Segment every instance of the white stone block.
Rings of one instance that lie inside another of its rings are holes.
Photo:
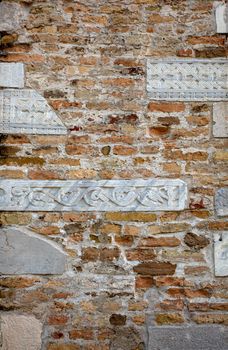
[[[0,274],[39,274],[43,275],[52,274],[61,274],[64,272],[66,263],[66,254],[61,250],[57,244],[26,229],[10,227],[1,229],[0,230]]]
[[[17,88],[23,88],[24,86],[24,65],[21,63],[0,63],[0,87]]]
[[[214,257],[215,271],[215,275],[219,277],[220,276],[228,276],[228,232],[225,232],[221,234],[216,234],[214,238]]]
[[[150,98],[154,100],[183,101],[228,101],[228,61],[224,59],[165,59],[159,60],[150,59],[147,63],[147,90]]]
[[[215,195],[215,204],[216,212],[218,216],[228,216],[228,187],[225,187],[218,189]]]
[[[10,314],[6,313],[1,315],[0,320],[0,332],[1,338],[0,340],[2,345],[1,350],[41,350],[41,340],[42,326],[41,322],[37,320],[34,316],[29,316]]]
[[[224,102],[213,103],[213,136],[219,138],[221,138],[228,137],[228,103]]]
[[[173,180],[169,179],[165,180],[157,179],[145,180],[139,179],[137,180],[105,180],[93,181],[83,180],[69,181],[45,180],[41,181],[33,180],[0,180],[0,187],[1,199],[0,206],[0,210],[15,211],[179,211],[185,209],[187,202],[187,187],[186,183],[180,180]]]
[[[26,89],[16,90],[18,89],[5,89],[0,91],[0,133],[9,134],[9,133],[32,134],[66,134],[67,130],[60,119],[47,103],[45,99],[34,90]]]
[[[220,34],[228,33],[228,3],[220,2],[215,1],[217,2],[214,4],[215,8],[216,27],[217,34],[218,33],[222,33]]]

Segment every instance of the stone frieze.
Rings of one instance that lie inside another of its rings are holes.
[[[224,59],[164,59],[160,60],[148,60],[147,65],[147,90],[151,98],[155,100],[194,101],[213,101],[228,100],[228,61]]]
[[[31,180],[4,180],[0,181],[0,210],[11,211],[111,211],[179,211],[185,208],[187,200],[187,184],[181,180],[163,179],[140,180],[107,180],[89,181],[85,180],[69,181],[45,180],[41,181]]]

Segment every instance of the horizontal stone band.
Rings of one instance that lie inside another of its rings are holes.
[[[13,180],[4,180],[0,181],[0,210],[4,211],[105,211],[179,211],[185,208],[187,200],[187,184],[181,180],[160,179],[140,180],[109,180],[87,181],[83,180],[73,181],[59,181]]]

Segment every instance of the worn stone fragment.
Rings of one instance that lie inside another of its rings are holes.
[[[214,4],[215,9],[216,27],[216,32],[219,33],[224,33],[222,34],[228,33],[228,3],[225,3],[220,1],[216,1]]]
[[[193,233],[187,233],[184,238],[184,240],[185,244],[196,249],[197,250],[201,249],[207,246],[210,242],[210,240],[208,238],[201,235],[197,235]]]
[[[218,326],[214,325],[212,326],[196,326],[180,327],[170,326],[162,327],[148,326],[149,342],[148,346],[148,350],[190,350],[227,350],[228,337],[227,332],[225,328]]]
[[[42,326],[41,322],[36,319],[36,318],[32,316],[28,316],[11,314],[1,314],[0,321],[0,329],[2,345],[1,350],[41,350],[41,340]]]
[[[215,205],[216,211],[218,216],[227,216],[228,214],[228,187],[222,187],[224,188],[220,188],[216,193],[215,198]]]
[[[208,59],[193,59],[189,60],[183,59],[177,59],[173,60],[169,59],[163,60],[148,60],[147,65],[147,90],[151,98],[155,100],[191,101],[213,101],[228,100],[228,87],[226,83],[228,80],[228,62],[223,59],[217,59],[212,61]]]
[[[0,4],[0,31],[8,32],[9,31],[14,31],[20,28],[22,22],[25,18],[28,12],[25,7],[15,2],[7,1],[1,1]]]
[[[225,232],[221,234],[216,234],[214,240],[214,257],[215,271],[215,275],[218,276],[228,276],[228,233],[226,232]]]
[[[0,273],[3,274],[46,274],[61,274],[65,271],[66,258],[66,254],[54,243],[28,230],[20,228],[8,227],[10,228],[2,228],[0,232]]]
[[[228,103],[224,102],[213,103],[213,136],[219,138],[228,137]]]
[[[34,90],[26,89],[15,90],[17,89],[5,89],[0,92],[0,132],[6,134],[10,133],[13,134],[66,134],[67,130],[60,119],[47,103],[45,99]]]
[[[178,211],[186,208],[187,196],[187,187],[186,183],[180,180],[153,180],[155,179],[147,180],[137,179],[139,180],[110,180],[90,181],[84,180],[66,181],[46,180],[42,181],[30,180],[32,181],[16,180],[4,180],[0,181],[1,200],[0,205],[0,210],[15,211],[88,211],[152,211],[169,210]]]
[[[17,88],[23,88],[24,86],[24,65],[21,63],[0,63],[0,87]]]

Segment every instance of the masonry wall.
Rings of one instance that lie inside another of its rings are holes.
[[[26,87],[34,89],[44,96],[68,129],[68,135],[1,135],[0,175],[2,179],[63,180],[93,179],[147,179],[151,178],[182,179],[188,184],[189,197],[187,209],[179,212],[77,212],[1,212],[1,226],[27,228],[57,243],[68,255],[68,270],[61,275],[10,275],[0,277],[2,315],[17,315],[34,316],[42,323],[42,350],[120,350],[148,349],[148,327],[154,326],[207,325],[211,324],[228,325],[227,278],[215,277],[214,270],[213,243],[214,234],[224,232],[228,226],[225,219],[216,215],[214,204],[215,191],[227,182],[225,139],[212,137],[212,102],[171,102],[150,100],[146,91],[146,61],[150,58],[178,57],[187,58],[227,58],[227,42],[224,34],[216,34],[213,5],[213,1],[151,0],[86,1],[60,0],[8,1],[11,6],[19,5],[23,15],[15,18],[15,29],[1,31],[1,62],[23,62],[26,70]]]

